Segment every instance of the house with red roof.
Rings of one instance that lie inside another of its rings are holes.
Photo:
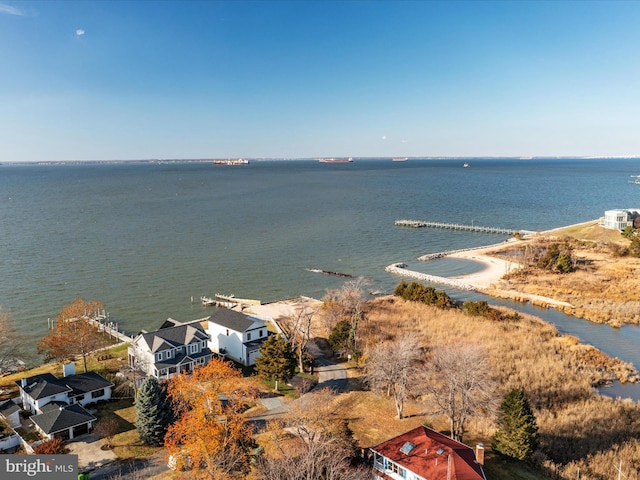
[[[484,460],[484,450],[482,445],[478,445],[475,451],[470,447],[424,426],[420,426],[370,448],[372,454],[374,478],[378,480],[486,480],[482,467]]]

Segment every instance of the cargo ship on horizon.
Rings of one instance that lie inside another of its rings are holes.
[[[318,160],[321,163],[348,163],[353,162],[352,156],[347,158],[322,158]]]

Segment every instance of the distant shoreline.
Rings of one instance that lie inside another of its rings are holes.
[[[25,165],[88,165],[111,164],[138,164],[142,163],[155,164],[178,163],[208,163],[217,160],[226,160],[240,157],[211,157],[213,158],[157,159],[137,159],[73,160],[31,161],[14,162],[8,161],[0,163],[0,165],[20,166]],[[403,157],[410,161],[450,160],[454,161],[475,160],[520,160],[524,162],[534,160],[619,160],[640,159],[640,155],[620,156],[535,156],[531,157],[513,156],[423,156]],[[324,156],[307,157],[243,157],[253,162],[266,161],[316,161]],[[396,157],[358,157],[352,156],[354,161],[364,161],[391,160]]]

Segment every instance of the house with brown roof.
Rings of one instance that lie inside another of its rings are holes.
[[[482,467],[484,459],[484,450],[481,445],[476,446],[476,452],[470,447],[424,426],[420,426],[370,448],[373,460],[373,467],[374,477],[378,480],[486,480]]]

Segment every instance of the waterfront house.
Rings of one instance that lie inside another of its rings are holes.
[[[484,459],[484,450],[482,446],[478,445],[475,452],[472,448],[424,426],[420,426],[370,448],[373,459],[373,468],[374,478],[378,480],[429,480],[436,479],[459,480],[486,480],[482,467]]]
[[[59,379],[49,373],[41,374],[22,379],[16,382],[19,388],[21,401],[24,410],[28,410],[33,414],[39,414],[43,412],[43,407],[52,402],[61,402],[65,404],[78,404],[83,407],[101,401],[110,399],[113,385],[112,383],[97,373],[89,372],[78,374],[74,374],[74,364],[64,365],[64,377]]]
[[[605,211],[605,215],[601,222],[601,225],[606,228],[622,231],[627,227],[640,228],[640,209],[617,209],[615,210],[609,210]]]
[[[114,384],[95,372],[76,374],[74,364],[64,365],[64,377],[59,379],[49,373],[36,375],[22,379],[17,382],[20,393],[20,401],[24,410],[28,410],[32,414],[30,420],[43,436],[50,439],[57,437],[68,439],[91,431],[96,418],[83,408],[94,404],[99,401],[110,400]]]
[[[266,322],[256,317],[225,308],[220,308],[207,319],[207,332],[209,336],[211,350],[246,366],[254,365],[260,354],[259,349],[268,336]]]
[[[197,320],[184,323],[169,319],[163,323],[159,329],[151,332],[143,331],[136,335],[128,349],[129,366],[143,372],[160,380],[168,379],[179,373],[192,371],[195,366],[202,366],[207,364],[214,355],[208,345],[209,338],[205,329],[206,319]]]

